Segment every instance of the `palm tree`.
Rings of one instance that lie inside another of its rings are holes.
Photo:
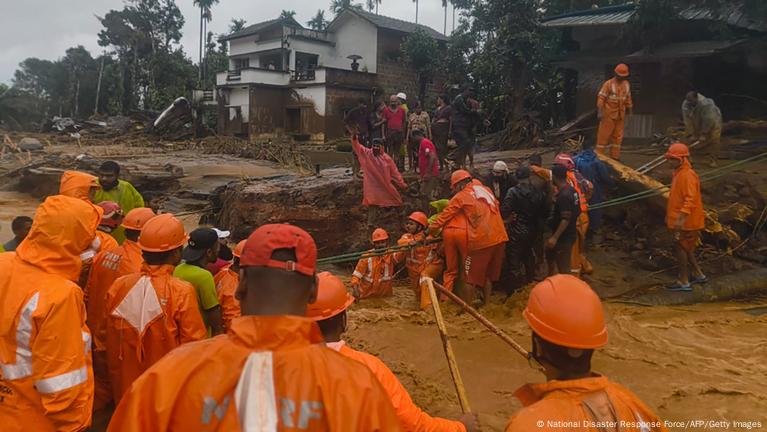
[[[367,0],[367,3],[366,3],[368,11],[373,12],[375,9],[375,14],[378,15],[378,7],[382,0]]]
[[[294,19],[296,12],[293,10],[282,10],[282,11],[279,18],[282,19]]]
[[[446,31],[447,25],[447,10],[448,0],[442,0],[442,4],[444,11],[444,25],[443,34],[447,35]]]
[[[219,0],[193,0],[193,5],[200,7],[200,16],[199,59],[199,70],[198,77],[201,82],[203,78],[202,74],[203,72],[203,52],[205,29],[204,29],[206,18],[209,20],[213,18],[210,10],[212,6],[219,3]]]
[[[242,19],[237,19],[233,18],[230,25],[229,30],[230,33],[234,33],[243,29],[244,29],[246,22],[246,20]]]
[[[419,3],[419,0],[413,0],[413,1],[416,5],[415,20],[416,25],[418,22]]]
[[[362,4],[352,2],[352,0],[332,0],[330,6],[330,11],[336,15],[340,14],[344,10],[349,9],[362,10],[363,8]]]
[[[312,19],[307,22],[307,25],[312,29],[318,31],[326,30],[325,29],[328,23],[324,16],[324,10],[319,9],[317,13]]]

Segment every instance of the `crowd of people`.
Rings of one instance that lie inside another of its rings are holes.
[[[347,117],[363,183],[363,202],[375,219],[382,209],[396,215],[403,202],[400,192],[408,187],[400,172],[403,157],[420,176],[421,192],[429,203],[403,220],[404,231],[391,251],[394,236],[382,228],[370,226],[372,251],[364,253],[352,273],[348,290],[340,278],[317,270],[317,246],[309,233],[289,224],[263,225],[239,242],[232,242],[230,231],[202,226],[188,233],[178,217],[146,208],[140,193],[120,176],[120,165],[106,161],[95,175],[71,170],[62,175],[59,194],[46,198],[32,218],[18,217],[12,223],[13,236],[0,256],[0,424],[8,431],[85,431],[96,417],[112,412],[109,431],[224,430],[479,431],[478,417],[470,412],[457,419],[433,418],[419,409],[388,367],[373,355],[352,349],[344,341],[349,307],[356,301],[391,295],[398,271],[405,270],[420,310],[430,306],[426,280],[435,279],[473,304],[487,303],[495,285],[509,292],[535,282],[523,314],[532,332],[531,358],[543,367],[547,383],[525,385],[516,394],[525,407],[508,422],[507,431],[541,430],[540,421],[630,422],[629,430],[666,431],[657,416],[630,391],[591,371],[593,353],[608,343],[600,297],[579,276],[594,271],[585,255],[587,234],[601,226],[601,214],[588,206],[601,202],[612,181],[590,142],[577,154],[560,153],[548,169],[536,154],[512,171],[504,161],[497,161],[488,177],[481,179],[465,168],[448,171],[446,136],[455,138],[460,162],[471,157],[479,107],[468,87],[449,104],[444,97],[432,117],[417,102],[410,109],[402,93],[368,116],[363,103]],[[704,217],[699,184],[687,146],[676,142],[665,155],[675,168],[665,223],[674,234],[680,276],[668,289],[690,292],[692,284],[707,282],[694,256]],[[439,197],[443,173],[449,178],[450,197]],[[690,96],[689,110],[695,101],[704,109],[706,101]]]

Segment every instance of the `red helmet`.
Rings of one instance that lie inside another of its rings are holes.
[[[373,231],[371,241],[374,242],[388,240],[389,238],[388,232],[381,228],[378,228]]]
[[[119,226],[122,220],[123,216],[121,208],[119,204],[115,202],[111,201],[106,201],[96,204],[104,210],[100,224],[101,225],[113,228],[115,228]]]
[[[455,188],[456,185],[462,181],[472,178],[472,176],[469,172],[465,170],[460,169],[455,171],[454,171],[451,176],[451,188]]]
[[[409,220],[411,220],[419,224],[423,227],[428,227],[428,217],[422,212],[414,212],[409,216]]]
[[[689,158],[690,154],[688,146],[682,143],[675,143],[670,145],[667,151],[664,155],[666,159],[676,158],[677,159],[681,159],[688,156]]]
[[[601,301],[587,283],[571,275],[554,275],[537,284],[530,293],[527,306],[523,312],[524,317],[534,332],[544,340],[560,346],[579,349],[594,349],[606,345],[608,338]]]
[[[626,64],[621,63],[616,66],[614,71],[616,75],[620,76],[621,77],[628,77],[630,73],[629,68]]]
[[[569,170],[575,170],[575,164],[571,156],[567,153],[560,153],[555,156],[554,163],[556,165],[560,165],[564,166]]]
[[[306,316],[315,321],[320,321],[331,318],[343,312],[354,302],[354,298],[347,291],[342,280],[328,272],[322,272],[317,275],[318,285],[317,300],[313,303],[307,305]]]

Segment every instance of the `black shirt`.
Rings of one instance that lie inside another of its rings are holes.
[[[580,208],[579,197],[575,189],[568,185],[560,190],[556,195],[555,200],[552,218],[550,221],[550,226],[552,233],[555,232],[560,222],[564,218],[563,214],[569,213],[568,224],[565,230],[561,235],[559,239],[559,243],[571,243],[575,241],[576,237],[576,223],[580,213]]]

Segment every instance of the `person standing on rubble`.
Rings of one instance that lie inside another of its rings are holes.
[[[600,243],[601,242],[599,233],[602,225],[603,209],[591,209],[591,207],[604,201],[605,195],[605,190],[613,186],[613,181],[610,175],[606,164],[598,158],[594,150],[593,142],[587,140],[583,144],[583,150],[573,158],[576,169],[581,175],[592,183],[593,189],[588,202],[589,210],[588,208],[589,230],[594,237],[594,243]]]
[[[363,174],[363,198],[362,205],[368,208],[368,225],[371,227],[377,223],[380,210],[401,207],[403,203],[400,192],[396,189],[407,190],[407,186],[394,161],[383,149],[382,140],[374,140],[371,148],[367,148],[361,145],[356,134],[352,134],[352,148],[360,163]]]
[[[555,165],[561,165],[567,168],[567,179],[568,183],[575,191],[578,197],[578,201],[580,211],[576,220],[576,237],[571,256],[571,272],[579,277],[582,274],[590,274],[594,271],[591,263],[587,258],[585,254],[586,247],[586,237],[589,227],[588,200],[590,199],[593,189],[591,182],[581,175],[576,169],[575,164],[571,156],[566,153],[561,153],[556,156],[554,161]]]
[[[509,189],[516,184],[516,178],[510,171],[507,164],[503,161],[498,160],[494,164],[490,174],[483,183],[492,191],[496,199],[500,201],[503,201]]]
[[[705,217],[702,200],[699,177],[693,169],[689,160],[690,154],[689,149],[684,143],[674,143],[669,148],[665,156],[675,169],[669,194],[666,215],[666,225],[673,233],[675,241],[674,250],[679,269],[678,280],[667,288],[673,291],[692,291],[691,284],[699,283],[704,284],[709,280],[702,271],[695,256],[695,252],[700,236],[700,231],[705,227]],[[689,278],[692,270],[692,280]]]
[[[410,171],[415,171],[417,167],[420,171],[420,169],[417,165],[419,149],[419,143],[413,133],[417,130],[421,132],[421,136],[427,138],[431,143],[431,120],[429,114],[423,110],[421,102],[416,102],[413,110],[409,113],[408,120],[408,130],[406,140],[408,152],[408,161]]]
[[[246,241],[240,261],[243,280],[236,289],[243,316],[235,319],[228,333],[172,351],[136,380],[117,408],[108,429],[113,432],[132,431],[152,432],[169,431],[233,430],[373,431],[400,431],[401,427],[389,397],[376,378],[367,367],[324,346],[322,334],[316,323],[306,317],[307,306],[317,300],[316,246],[311,236],[297,227],[282,224],[260,226]]]
[[[381,360],[370,354],[352,349],[342,338],[347,328],[347,309],[355,300],[347,291],[342,281],[337,277],[328,272],[318,274],[318,286],[317,301],[307,306],[307,317],[316,322],[322,332],[327,347],[343,355],[364,365],[371,370],[386,392],[392,403],[403,430],[415,432],[430,432],[434,431],[453,432],[471,432],[480,430],[475,414],[465,414],[457,421],[430,416],[415,405],[407,391],[394,374]]]
[[[126,214],[135,208],[145,207],[144,199],[131,183],[120,179],[120,165],[113,161],[106,161],[98,168],[98,177],[100,188],[94,195],[94,203],[106,201],[112,201],[118,203],[124,214]],[[123,227],[118,227],[110,233],[120,245],[125,241],[125,233]]]
[[[435,197],[433,196],[439,185],[439,163],[436,148],[432,141],[424,136],[425,132],[420,129],[416,129],[411,132],[412,139],[416,147],[417,158],[418,162],[420,183],[420,195],[427,201],[432,201]]]
[[[569,184],[567,175],[568,171],[567,167],[556,163],[552,169],[553,183],[557,191],[555,198],[553,213],[550,221],[551,235],[545,243],[549,275],[562,274],[571,274],[571,257],[577,234],[576,225],[579,214],[580,216],[579,196],[575,189]]]
[[[709,167],[716,167],[718,164],[718,159],[720,152],[722,125],[722,115],[720,110],[712,99],[708,98],[694,91],[689,91],[682,104],[682,113],[686,131],[691,141],[700,141],[701,147],[707,150],[709,154]]]
[[[620,160],[620,152],[623,141],[626,115],[631,115],[633,104],[629,79],[629,67],[625,64],[618,64],[614,70],[615,76],[609,80],[605,81],[601,87],[597,97],[597,114],[600,121],[597,134],[597,145],[596,149],[599,154],[607,155],[616,160]]]
[[[545,201],[546,205],[543,217],[538,220],[534,227],[533,244],[533,248],[536,260],[536,274],[540,273],[546,261],[545,247],[545,238],[546,224],[552,209],[554,199],[554,195],[551,170],[546,168],[542,167],[542,159],[540,154],[535,154],[530,157],[528,161],[531,172],[530,183],[546,197]]]
[[[389,106],[383,110],[383,116],[386,121],[386,151],[394,160],[400,169],[404,169],[404,164],[402,160],[401,147],[405,138],[405,132],[407,129],[407,110],[401,106],[400,101],[396,95],[392,95],[390,98]]]
[[[462,92],[456,97],[452,103],[452,116],[451,120],[452,128],[452,135],[458,147],[455,153],[455,161],[460,168],[466,167],[466,159],[473,151],[475,143],[474,129],[480,114],[479,110],[471,102],[473,94],[473,86],[466,84]]]
[[[628,432],[667,432],[666,427],[656,414],[632,392],[607,378],[592,371],[592,357],[595,350],[608,344],[608,336],[603,309],[600,299],[587,283],[571,275],[557,275],[548,278],[536,285],[531,292],[523,315],[532,332],[532,351],[530,355],[542,366],[547,382],[542,384],[526,384],[513,393],[522,403],[524,407],[512,417],[506,427],[506,432],[601,430],[618,430]],[[620,426],[602,428],[591,424],[615,424]]]

